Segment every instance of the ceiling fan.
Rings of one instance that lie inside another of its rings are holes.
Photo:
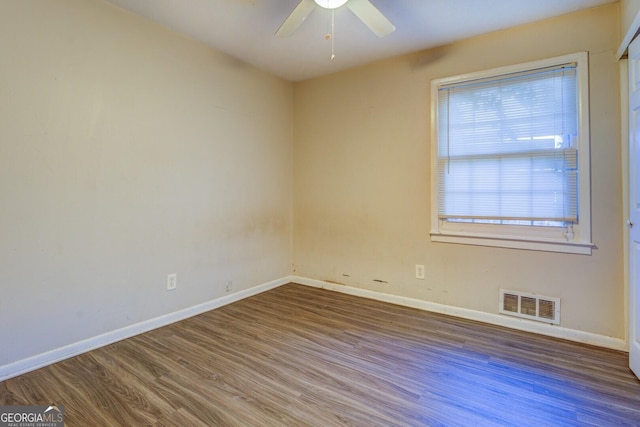
[[[368,0],[301,0],[295,8],[282,24],[276,32],[276,35],[280,37],[286,37],[291,35],[313,11],[318,6],[332,10],[344,5],[348,8],[368,27],[379,37],[384,37],[395,30],[395,26]]]

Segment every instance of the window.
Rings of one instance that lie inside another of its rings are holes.
[[[432,241],[587,254],[591,254],[590,217],[588,102],[588,65],[586,52],[551,59],[432,81]]]

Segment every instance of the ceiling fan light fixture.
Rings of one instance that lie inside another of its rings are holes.
[[[314,0],[316,4],[317,4],[322,7],[328,9],[335,9],[340,7],[345,4],[348,0]]]

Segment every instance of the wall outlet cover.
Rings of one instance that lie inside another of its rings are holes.
[[[169,274],[167,277],[167,291],[175,290],[177,287],[177,274],[175,273],[173,274]]]

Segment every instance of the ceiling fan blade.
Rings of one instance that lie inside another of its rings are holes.
[[[368,0],[349,0],[345,5],[357,16],[379,37],[383,37],[389,34],[395,30],[395,26]]]
[[[298,28],[314,9],[316,5],[314,0],[301,0],[295,8],[278,29],[275,34],[280,37],[289,37]]]

